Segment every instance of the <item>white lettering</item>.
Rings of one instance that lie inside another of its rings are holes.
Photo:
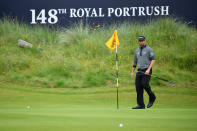
[[[84,8],[84,9],[86,13],[86,17],[89,17],[90,12],[91,8]]]
[[[32,12],[32,19],[31,24],[37,24],[35,16],[35,9],[31,9],[30,11]]]
[[[99,17],[104,17],[106,15],[102,14],[102,8],[99,8]]]
[[[161,15],[169,15],[169,6],[161,6]]]
[[[139,16],[143,16],[141,15],[146,16],[144,12],[145,8],[143,7],[139,7]]]
[[[124,7],[123,10],[123,16],[130,16],[129,12],[129,8],[128,7]]]
[[[153,14],[156,15],[156,16],[160,14],[159,6],[156,6],[154,9],[155,13]]]
[[[97,17],[97,13],[95,8],[93,8],[92,12],[91,17]]]
[[[48,14],[49,16],[48,21],[50,24],[54,24],[57,23],[58,19],[58,17],[56,16],[58,12],[57,11],[56,9],[53,9],[49,10]]]
[[[76,14],[76,9],[71,8],[70,11],[70,17],[77,17]]]
[[[131,7],[130,10],[132,10],[132,16],[136,16],[135,13],[136,15],[135,10],[138,8],[136,7]]]
[[[114,11],[114,9],[112,8],[108,8],[108,17],[111,17],[111,13],[115,12]]]
[[[146,14],[150,16],[150,15],[153,15],[153,9],[154,7],[152,6],[151,7],[146,7]],[[150,8],[152,8],[150,9]],[[151,10],[151,11],[150,11]]]
[[[115,11],[115,16],[120,17],[122,14],[122,9],[120,8],[116,8]]]
[[[46,24],[46,21],[47,19],[45,15],[45,9],[42,9],[40,13],[38,14],[37,19],[37,20],[41,20],[41,24]]]
[[[77,16],[79,17],[83,17],[85,12],[84,11],[82,8],[79,8],[77,11]]]

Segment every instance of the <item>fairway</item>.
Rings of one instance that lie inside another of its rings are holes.
[[[111,130],[115,131],[148,130],[154,131],[163,130],[163,131],[170,130],[177,130],[181,131],[188,130],[197,130],[197,101],[196,103],[197,95],[197,90],[190,88],[166,87],[153,88],[157,96],[156,104],[152,108],[143,110],[130,110],[131,107],[136,105],[136,95],[134,87],[124,87],[120,88],[119,100],[120,104],[120,109],[116,110],[116,88],[109,87],[95,88],[70,89],[60,88],[43,88],[33,87],[29,88],[24,86],[14,86],[2,84],[0,90],[0,130],[3,131],[39,131],[43,130],[52,131],[56,130],[61,131],[107,131]],[[145,92],[145,102],[148,102],[147,94]],[[124,127],[119,127],[120,123],[122,123]]]

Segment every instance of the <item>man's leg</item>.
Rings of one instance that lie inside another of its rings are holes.
[[[148,107],[148,108],[152,106],[156,98],[155,94],[153,93],[149,84],[149,82],[151,78],[152,77],[148,75],[144,75],[142,78],[142,83],[144,88],[148,94],[149,96],[149,103],[147,107]]]
[[[138,106],[143,107],[145,107],[144,103],[143,94],[143,87],[141,83],[142,78],[141,80],[142,76],[142,75],[136,74],[136,78],[135,82],[137,95],[137,102]]]

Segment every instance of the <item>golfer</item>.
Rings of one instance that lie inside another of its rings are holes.
[[[152,71],[152,67],[155,61],[153,49],[146,45],[146,40],[144,36],[140,36],[138,39],[140,47],[136,49],[134,56],[134,62],[131,74],[131,78],[133,78],[136,67],[138,67],[138,69],[136,73],[135,86],[136,86],[137,98],[137,106],[132,108],[133,109],[145,109],[145,106],[143,96],[144,88],[147,93],[148,93],[149,97],[149,102],[147,106],[147,108],[150,108],[153,104],[155,101],[156,97],[154,93],[153,93],[149,84],[150,79],[151,77]]]

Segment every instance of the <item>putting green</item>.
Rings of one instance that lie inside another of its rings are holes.
[[[107,131],[111,130],[116,131],[146,130],[156,131],[177,130],[181,131],[188,130],[197,130],[197,89],[168,87],[153,88],[157,96],[157,100],[155,104],[152,108],[143,110],[130,110],[130,107],[136,105],[136,96],[135,89],[131,87],[120,88],[119,97],[120,109],[116,110],[116,88],[111,88],[107,87],[99,88],[70,89],[54,88],[32,88],[3,85],[1,85],[0,92],[0,130],[5,131],[39,131],[43,130],[52,131],[56,130],[61,131],[100,131]],[[145,103],[149,102],[145,93]],[[122,123],[124,127],[119,127],[120,123]]]

